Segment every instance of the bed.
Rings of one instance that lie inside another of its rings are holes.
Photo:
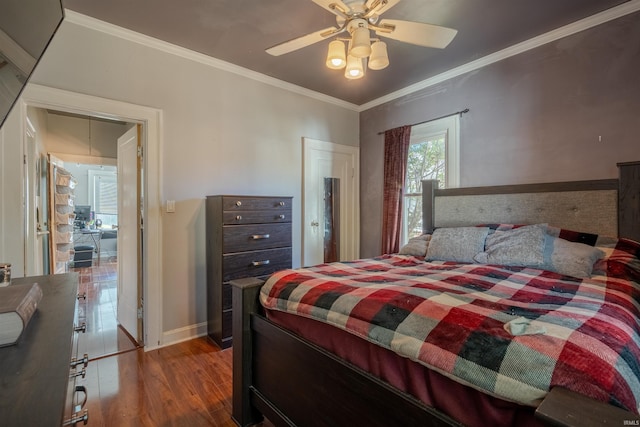
[[[637,243],[632,240],[601,238],[618,235],[618,230],[637,230],[637,195],[629,197],[628,185],[637,192],[637,172],[628,179],[517,186],[438,190],[431,181],[423,185],[424,230],[435,238],[434,229],[456,230],[476,228],[494,236],[539,232],[593,247],[600,244],[607,253],[602,273],[582,279],[537,268],[497,265],[491,262],[473,264],[436,260],[428,263],[413,255],[395,255],[275,273],[266,284],[259,279],[245,279],[233,282],[233,419],[243,427],[260,421],[263,415],[276,425],[354,426],[495,424],[496,419],[504,425],[601,425],[605,420],[614,425],[636,425],[638,421],[639,368],[638,331],[634,284],[640,281]],[[334,301],[353,292],[353,288],[336,295],[340,287],[301,293],[300,289],[323,275],[333,279],[351,274],[365,279],[345,279],[370,282],[379,289],[355,292],[381,294],[403,304],[377,303],[391,307],[384,320],[393,324],[369,329],[359,321],[372,315],[370,310],[354,314],[361,300],[346,302],[343,313],[335,309]],[[602,356],[590,361],[573,352],[577,339],[568,337],[581,327],[601,338],[585,343],[587,349],[616,336],[624,343],[624,357],[610,365],[589,369],[601,359],[609,360],[605,346],[592,352]],[[402,327],[412,315],[431,338],[440,335],[440,346],[457,346],[452,358],[437,352],[426,337],[416,338],[403,334]],[[545,311],[544,304],[594,311],[583,315],[587,320],[566,329],[566,320],[543,322],[557,315],[557,311]],[[534,366],[549,364],[552,370],[531,382],[527,375],[515,378],[509,372],[518,369],[518,359],[534,360]],[[454,307],[464,328],[464,339],[451,337],[461,334],[433,313],[445,307]],[[479,304],[468,304],[468,295],[457,292],[486,293],[482,316],[476,316]],[[615,304],[600,291],[607,287],[633,296]],[[551,355],[537,343],[540,338],[558,340],[558,352]],[[630,317],[627,323],[615,328],[608,326],[608,316]],[[394,293],[399,287],[388,278],[410,284],[408,293]],[[518,351],[506,350],[509,339],[522,341]],[[548,224],[556,227],[536,226],[514,227],[510,224]],[[399,346],[414,356],[397,357]],[[531,288],[547,290],[532,297]],[[312,308],[309,299],[325,301]],[[316,317],[329,319],[332,326],[318,321]],[[497,331],[497,336],[482,335],[488,330]],[[513,282],[524,287],[513,292]],[[465,348],[457,342],[474,342]],[[429,306],[433,299],[442,304]],[[484,357],[494,351],[498,356]]]

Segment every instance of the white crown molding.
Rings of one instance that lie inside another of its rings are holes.
[[[84,15],[66,8],[64,21],[78,25],[158,50],[238,75],[276,87],[354,111],[358,111],[359,107],[355,104],[295,85],[209,56],[121,27]]]
[[[36,64],[36,60],[7,34],[4,31],[0,30],[0,52],[27,77],[30,74]]]
[[[66,9],[64,21],[79,25],[162,51],[267,84],[358,112],[361,112],[461,75],[538,47],[640,10],[640,0],[631,0],[620,5],[525,41],[452,69],[359,106],[351,103],[310,90],[197,52],[151,37]]]
[[[640,0],[632,0],[620,5],[538,36],[452,69],[430,78],[404,88],[359,106],[358,111],[361,112],[434,85],[516,55],[579,32],[635,12],[640,10]]]

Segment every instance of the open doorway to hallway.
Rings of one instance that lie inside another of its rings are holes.
[[[120,178],[123,174],[118,165],[118,139],[130,131],[139,129],[137,124],[40,108],[28,107],[27,115],[31,130],[37,136],[26,141],[35,145],[34,149],[26,150],[38,165],[44,157],[71,176],[74,186],[71,199],[74,220],[69,223],[58,224],[57,181],[49,175],[49,185],[41,185],[31,192],[38,195],[32,205],[36,212],[37,229],[49,231],[49,244],[43,239],[36,244],[35,253],[40,252],[44,259],[51,259],[53,250],[58,255],[59,238],[71,237],[65,246],[70,248],[70,255],[63,271],[77,271],[80,277],[79,293],[87,296],[86,301],[81,301],[79,312],[80,321],[86,321],[87,340],[83,340],[88,347],[86,351],[93,359],[137,347],[140,340],[135,329],[129,334],[119,321],[124,317],[138,317],[134,302],[133,314],[124,313],[119,308],[122,295],[131,294],[122,291],[124,287],[132,287],[135,293],[134,300],[138,294],[138,284],[136,276],[131,283],[122,279],[119,272],[129,263],[128,269],[140,270],[141,257],[119,257],[119,244],[123,237],[119,228],[124,216],[120,210],[123,199],[136,206],[139,192],[135,191],[123,192],[118,189]],[[137,231],[129,228],[131,235],[126,241],[139,241]],[[52,268],[44,273],[59,271]],[[137,216],[133,210],[134,224]],[[60,225],[66,231],[61,234]],[[45,171],[51,167],[41,167]]]
[[[139,240],[144,250],[141,256],[142,275],[140,296],[144,298],[144,307],[141,313],[143,325],[138,329],[146,351],[161,347],[164,342],[163,324],[162,231],[161,204],[161,169],[160,150],[163,132],[162,110],[155,108],[33,84],[29,84],[25,89],[17,108],[18,112],[4,124],[4,131],[22,142],[21,149],[11,151],[9,156],[0,159],[3,168],[27,154],[27,159],[35,157],[29,157],[29,145],[25,144],[29,139],[24,131],[28,120],[27,113],[30,108],[48,109],[75,114],[136,123],[140,132],[139,139],[143,156],[140,163],[142,182],[140,193],[142,202],[140,224],[144,224],[144,233]],[[37,251],[36,238],[32,237],[37,229],[37,215],[31,204],[32,200],[30,184],[24,184],[23,194],[13,194],[10,200],[21,208],[16,210],[22,214],[22,220],[16,217],[3,221],[3,225],[23,223],[23,227],[10,230],[9,237],[17,240],[24,256],[16,260],[16,271],[24,271],[24,275],[31,276],[41,274],[37,267],[31,260],[41,256],[42,251]],[[32,167],[34,163],[28,162],[24,170],[25,176],[36,176]],[[0,190],[6,198],[6,188],[13,190],[15,188],[0,180]],[[19,201],[26,201],[24,205]],[[45,231],[38,231],[38,235]]]

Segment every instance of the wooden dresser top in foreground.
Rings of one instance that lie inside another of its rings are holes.
[[[15,345],[0,348],[0,424],[10,426],[18,425],[31,426],[54,426],[58,427],[62,425],[69,381],[70,363],[72,350],[71,341],[75,311],[78,279],[77,272],[57,275],[13,279],[12,284],[38,283],[43,290],[43,297],[29,324]]]

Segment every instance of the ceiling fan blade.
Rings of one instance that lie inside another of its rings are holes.
[[[365,7],[369,11],[364,18],[367,18],[372,15],[380,15],[400,2],[400,0],[368,0]]]
[[[335,27],[331,27],[324,29],[281,43],[265,50],[266,52],[274,56],[279,56],[299,49],[323,40],[334,35],[344,31],[344,29],[339,29]]]
[[[346,5],[343,1],[339,0],[312,0],[312,1],[330,12],[335,14],[344,18],[346,14],[350,11],[350,7]]]
[[[457,33],[457,30],[430,24],[407,21],[387,19],[382,19],[378,25],[379,29],[376,29],[376,35],[385,37],[412,44],[427,47],[438,48],[443,49],[450,43]],[[395,27],[392,31],[388,32],[384,30],[385,26],[390,28]]]

